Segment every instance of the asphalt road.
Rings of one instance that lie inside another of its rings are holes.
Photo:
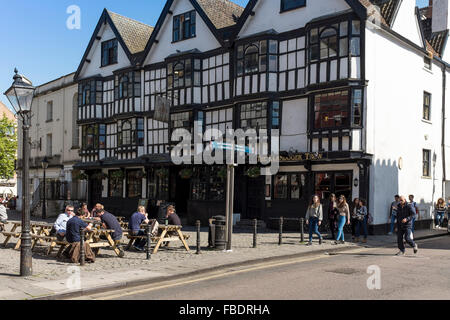
[[[397,248],[364,248],[345,252],[334,255],[323,255],[248,267],[231,269],[226,272],[206,275],[162,285],[133,288],[91,296],[90,299],[123,300],[270,300],[319,300],[338,299],[389,300],[394,299],[407,300],[450,299],[450,236],[419,241],[419,251],[416,256],[408,246],[406,256],[396,257]]]

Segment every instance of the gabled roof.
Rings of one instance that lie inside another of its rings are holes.
[[[259,0],[249,0],[249,1],[242,14],[239,19],[234,32],[234,38],[236,38],[239,33],[250,15],[252,15],[255,7]],[[370,0],[345,0],[347,4],[351,7],[354,12],[363,19],[367,19],[367,13],[366,6],[364,6],[362,2],[368,2],[367,5],[371,5]],[[272,1],[274,0],[267,0]]]
[[[236,25],[237,21],[234,21],[233,14],[238,18],[245,9],[229,0],[189,0],[192,5],[218,41],[219,43],[224,44],[223,34],[218,30]],[[174,0],[167,0],[167,1],[153,31],[142,56],[142,60],[146,59],[155,41],[174,2]]]
[[[125,43],[127,47],[131,54],[135,54],[144,51],[146,45],[154,29],[154,27],[148,25],[138,21],[129,18],[107,10],[114,24]]]
[[[145,24],[112,12],[106,9],[104,9],[86,50],[79,66],[75,74],[75,80],[77,80],[90,51],[96,40],[97,35],[100,31],[103,24],[108,23],[118,40],[118,41],[125,52],[131,64],[133,65],[140,60],[142,50],[143,51],[153,32],[154,28]]]
[[[237,19],[243,14],[244,8],[228,0],[197,0],[198,3],[214,25],[218,29],[234,26],[237,22],[233,16],[234,15]]]
[[[419,9],[420,17],[421,28],[422,28],[426,43],[427,50],[431,52],[438,57],[442,57],[442,55],[446,46],[449,34],[449,30],[445,30],[437,32],[432,32],[432,6],[430,6]]]

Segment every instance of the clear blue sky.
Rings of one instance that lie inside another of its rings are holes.
[[[3,94],[12,82],[13,71],[16,66],[21,73],[27,76],[35,85],[39,85],[75,71],[78,66],[103,9],[106,8],[112,11],[148,24],[154,26],[165,4],[165,0],[63,0],[1,0],[0,37],[2,44],[0,48],[0,100],[9,107],[10,106]],[[69,16],[66,11],[70,5],[78,5],[81,10],[81,30],[69,30],[66,26],[66,21]],[[427,5],[429,0],[417,0],[419,7]],[[232,0],[240,5],[245,6],[248,0]]]

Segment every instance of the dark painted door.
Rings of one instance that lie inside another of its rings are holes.
[[[102,180],[94,178],[90,178],[89,181],[89,205],[91,209],[97,203],[101,203],[102,197]]]
[[[264,191],[265,183],[264,185],[265,176],[261,176],[257,178],[250,178],[246,177],[247,181],[247,203],[245,213],[242,219],[254,219],[256,218],[261,219],[262,217],[264,201]]]

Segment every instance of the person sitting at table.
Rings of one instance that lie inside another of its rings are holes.
[[[116,245],[118,245],[121,239],[123,234],[121,226],[119,222],[115,216],[108,212],[103,209],[101,209],[96,211],[97,215],[98,216],[94,219],[101,221],[103,224],[103,228],[107,229],[111,229],[115,231],[111,234],[112,238],[116,243]]]
[[[133,236],[145,236],[146,232],[143,230],[141,230],[141,224],[144,223],[148,224],[149,223],[148,214],[147,214],[144,206],[139,206],[138,211],[133,214],[130,219],[129,225],[130,233]],[[137,250],[139,251],[143,251],[147,241],[144,239],[139,238],[134,241],[134,243],[133,247]]]
[[[58,241],[62,241],[64,239],[66,232],[67,222],[75,215],[74,211],[74,207],[70,205],[69,204],[66,208],[65,212],[59,215],[50,233],[51,235],[55,235],[55,233],[58,240]]]
[[[0,223],[4,223],[3,224],[7,222],[8,217],[6,207],[4,204],[0,204]]]
[[[7,223],[7,219],[8,219],[6,207],[2,204],[0,204],[0,231],[3,231],[4,229],[4,224]]]
[[[104,206],[102,204],[98,203],[94,206],[94,207],[91,213],[90,217],[93,218],[98,217],[97,215],[97,211],[104,210]]]
[[[91,214],[91,213],[88,209],[88,205],[86,203],[82,203],[81,208],[83,212],[83,218],[88,219],[92,217]]]
[[[176,213],[175,208],[173,205],[171,205],[167,207],[167,211],[166,218],[168,220],[168,224],[170,225],[177,226],[182,226],[181,221],[179,217]]]
[[[80,219],[84,216],[84,211],[80,208],[77,212],[75,217],[71,218],[67,223],[66,238],[70,245],[65,252],[68,257],[72,263],[79,263],[81,254],[80,253],[81,245],[80,247],[81,235],[81,229],[84,229],[86,231],[90,231],[92,228],[92,224],[88,224]],[[84,242],[85,256],[85,262],[95,262],[95,255],[90,247],[88,242]]]

